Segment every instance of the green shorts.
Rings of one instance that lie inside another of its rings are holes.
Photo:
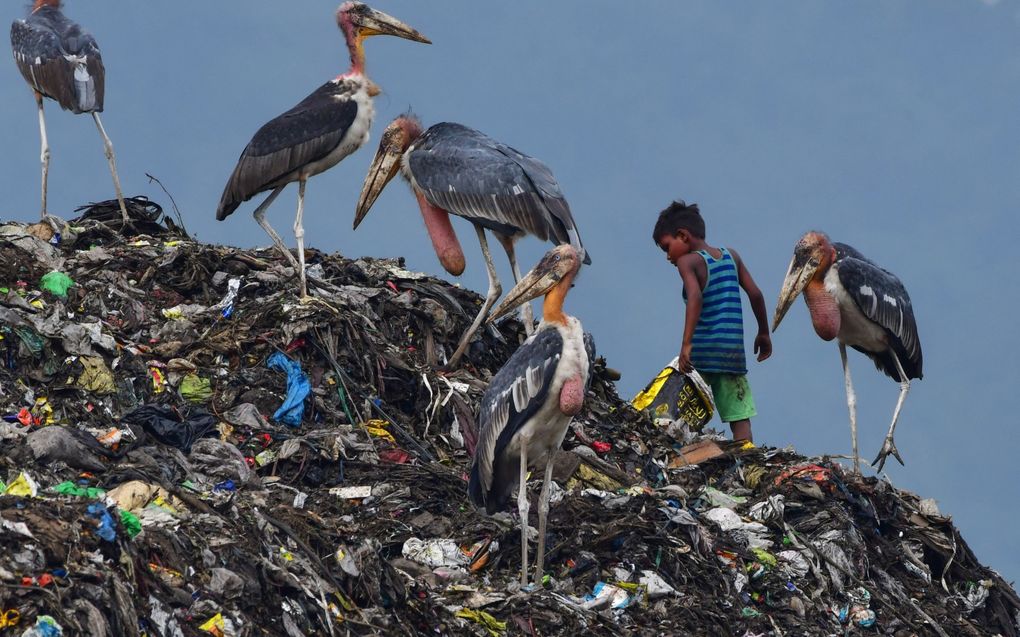
[[[711,387],[716,408],[722,421],[728,423],[751,418],[757,415],[754,401],[746,375],[706,372],[699,372],[703,378]]]

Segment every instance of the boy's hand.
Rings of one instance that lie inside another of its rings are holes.
[[[686,344],[682,346],[679,356],[678,366],[681,372],[689,373],[694,370],[690,360],[692,349],[692,344]]]
[[[769,358],[772,353],[772,347],[770,335],[766,332],[764,333],[759,333],[754,340],[754,351],[757,356],[757,360],[760,362]]]

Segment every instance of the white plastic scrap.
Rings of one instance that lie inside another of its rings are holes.
[[[733,509],[746,502],[747,498],[740,496],[732,496],[712,487],[705,486],[698,495],[711,504],[716,507],[724,507],[729,509]]]
[[[639,584],[645,588],[647,596],[649,600],[655,599],[669,595],[679,595],[679,593],[656,573],[650,570],[641,570],[642,576],[638,579]]]
[[[149,600],[151,610],[150,617],[155,626],[159,629],[160,633],[169,637],[184,637],[184,634],[177,620],[173,615],[171,611],[165,608],[159,599],[150,595]]]
[[[582,607],[588,610],[595,610],[608,607],[615,610],[625,608],[631,603],[631,598],[627,591],[621,588],[605,582],[600,581],[595,584],[592,594],[586,595],[580,603]]]
[[[717,507],[703,514],[704,517],[716,523],[723,531],[730,532],[734,535],[745,540],[749,548],[758,548],[767,549],[773,546],[774,542],[769,539],[769,529],[758,522],[744,522],[736,512],[726,507]]]
[[[967,609],[967,613],[969,614],[983,607],[989,596],[989,592],[994,584],[991,580],[980,580],[976,584],[971,586],[965,595],[960,595],[959,597]]]
[[[801,578],[807,575],[810,569],[810,563],[799,550],[786,550],[778,553],[776,556],[780,562],[780,568],[786,575],[792,579]]]
[[[363,499],[372,495],[372,486],[353,486],[351,487],[337,487],[331,488],[329,492],[330,494],[343,499]]]
[[[404,557],[415,562],[434,568],[442,566],[451,567],[466,565],[470,562],[470,558],[461,551],[457,542],[451,539],[444,539],[440,538],[425,540],[411,536],[403,545],[402,552]]]
[[[782,521],[785,509],[785,497],[779,493],[771,496],[767,499],[752,506],[749,512],[750,517],[760,522],[776,519]]]

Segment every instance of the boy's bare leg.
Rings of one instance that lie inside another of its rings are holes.
[[[741,419],[743,420],[734,421],[730,423],[731,430],[734,441],[745,440],[749,442],[753,442],[753,439],[751,431],[751,423],[749,419]]]

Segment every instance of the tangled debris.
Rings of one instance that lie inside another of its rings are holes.
[[[132,228],[124,228],[97,203],[74,221],[0,225],[0,436],[5,446],[0,487],[0,632],[23,635],[222,635],[461,634],[480,635],[621,634],[756,635],[1017,635],[1020,598],[998,574],[980,564],[954,526],[933,503],[878,479],[855,477],[827,458],[805,458],[788,449],[744,448],[639,413],[617,395],[604,361],[599,359],[584,412],[576,418],[557,460],[545,585],[534,591],[519,590],[516,514],[483,515],[467,505],[466,475],[477,434],[473,414],[486,383],[519,343],[524,330],[512,319],[478,334],[460,371],[442,376],[435,371],[483,300],[476,294],[404,268],[401,260],[346,258],[309,251],[310,274],[324,290],[313,303],[298,303],[293,272],[274,253],[197,244],[144,200],[131,200]]]

